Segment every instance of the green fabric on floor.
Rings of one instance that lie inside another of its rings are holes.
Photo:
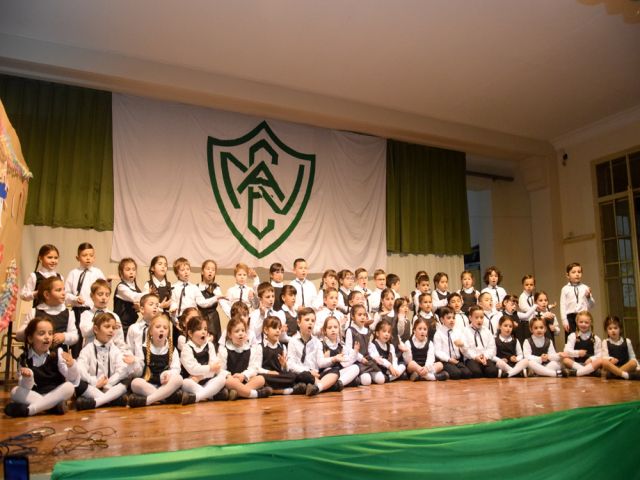
[[[640,401],[621,404],[577,409],[536,416],[473,425],[404,431],[237,445],[203,447],[184,451],[57,463],[52,474],[52,479],[93,478],[100,479],[147,478],[151,479],[248,478],[259,480],[294,478],[314,479],[397,478],[461,479],[506,478],[524,479],[579,478],[640,479],[640,465],[637,448],[640,443]]]

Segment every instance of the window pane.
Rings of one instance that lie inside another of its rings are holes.
[[[607,286],[608,296],[609,302],[610,314],[618,316],[620,318],[624,317],[624,307],[623,298],[622,287],[621,283],[619,279],[611,279],[607,281]]]
[[[640,152],[635,152],[629,155],[631,178],[632,186],[634,189],[640,187]]]
[[[628,181],[627,180],[627,171],[626,158],[623,157],[612,161],[612,167],[613,189],[614,193],[622,192],[627,190]]]
[[[596,166],[596,171],[598,194],[599,197],[610,195],[612,192],[611,178],[610,167],[610,162],[605,162]]]
[[[601,204],[600,209],[601,229],[603,238],[610,238],[615,237],[615,230],[616,232],[615,224],[615,220],[613,208],[613,203],[608,203],[606,204]]]
[[[620,275],[620,271],[619,264],[617,263],[613,263],[611,264],[606,264],[605,267],[605,276],[608,278],[615,277],[619,277]]]
[[[638,319],[633,317],[631,318],[623,318],[623,328],[624,336],[630,338],[634,347],[634,351],[638,351],[639,346],[637,339],[639,338],[639,334]]]
[[[628,201],[625,199],[616,201],[615,205],[616,223],[616,232],[618,236],[630,236],[630,219],[629,206]]]
[[[618,261],[617,240],[613,239],[614,240],[607,240],[604,242],[605,252],[605,262],[609,263]]]

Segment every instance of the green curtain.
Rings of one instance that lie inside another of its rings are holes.
[[[0,75],[0,98],[19,137],[26,162],[34,176],[30,183],[25,220],[26,224],[76,228],[92,228],[98,230],[113,230],[112,124],[111,93],[89,89],[4,75]]]
[[[388,140],[387,145],[387,250],[396,253],[459,255],[470,252],[470,235],[466,189],[466,153]]]

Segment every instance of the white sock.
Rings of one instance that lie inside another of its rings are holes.
[[[283,395],[291,395],[293,392],[293,388],[287,388],[283,390]]]
[[[257,398],[258,396],[257,390],[253,389],[252,389],[250,393],[249,398]]]
[[[622,374],[622,378],[627,380],[629,379],[629,375],[628,372],[623,372]]]
[[[435,381],[436,379],[435,374],[433,373],[429,373],[426,375],[426,379],[430,381]]]

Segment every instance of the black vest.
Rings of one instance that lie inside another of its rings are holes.
[[[550,339],[547,336],[542,347],[537,347],[534,342],[532,337],[527,340],[531,343],[530,344],[532,353],[532,355],[540,357],[542,355],[548,353],[551,343]]]
[[[369,333],[363,334],[357,331],[354,326],[348,328],[351,330],[352,335],[352,339],[354,346],[356,341],[359,342],[360,348],[360,352],[364,357],[368,357],[368,353],[369,339],[370,335]]]
[[[269,370],[276,371],[282,373],[283,369],[279,361],[278,356],[283,354],[284,350],[283,346],[278,342],[278,343],[275,349],[270,347],[263,342],[262,348],[263,356],[262,364],[262,368]]]
[[[114,313],[116,313],[120,319],[124,331],[126,332],[130,326],[138,320],[138,314],[134,308],[134,304],[114,296]],[[116,288],[116,292],[119,286],[122,285],[126,288],[131,289],[126,283],[120,282]],[[136,286],[136,289],[131,291],[140,293],[139,289]]]
[[[160,380],[160,376],[162,372],[169,369],[169,352],[162,354],[155,354],[152,352],[150,352],[150,360],[148,365],[146,364],[147,354],[147,349],[145,345],[143,348],[143,353],[145,361],[145,370],[143,370],[143,376],[145,371],[147,366],[148,366],[151,372],[151,375],[148,382],[152,384],[159,385],[161,384]]]
[[[460,290],[460,295],[462,299],[463,303],[461,309],[463,313],[467,314],[470,307],[477,304],[477,297],[476,299],[475,291],[471,293],[465,293],[464,290]]]
[[[594,349],[595,339],[592,333],[587,340],[582,340],[579,333],[576,334],[575,350],[586,350],[586,355],[575,359],[578,363],[583,363],[590,357],[594,355]]]
[[[35,318],[45,318],[50,319],[52,323],[54,328],[54,333],[63,333],[67,332],[69,317],[69,310],[65,308],[63,311],[55,315],[47,313],[45,310],[36,309]]]
[[[59,371],[57,363],[57,353],[48,354],[46,361],[42,366],[36,367],[33,364],[32,359],[29,359],[24,362],[28,368],[32,370],[34,379],[34,385],[33,390],[39,394],[44,395],[52,391],[67,380],[65,378]],[[23,358],[27,358],[25,353]]]
[[[249,364],[251,354],[251,350],[250,348],[241,352],[238,352],[233,349],[227,349],[227,369],[231,374],[240,373],[244,372],[247,368]]]
[[[207,343],[204,349],[200,352],[196,352],[192,345],[186,344],[185,347],[191,348],[195,359],[201,365],[209,365],[209,344]],[[181,376],[184,378],[188,378],[191,376],[184,366],[181,366]]]
[[[429,342],[428,338],[424,347],[419,348],[413,343],[413,339],[411,337],[410,342],[412,357],[412,359],[421,366],[425,365],[427,359],[429,346]]]
[[[618,359],[618,368],[625,364],[629,361],[629,352],[627,342],[623,336],[622,340],[622,344],[618,345],[613,345],[607,338],[607,344],[609,356]]]
[[[496,347],[496,354],[497,358],[504,359],[508,359],[512,356],[517,356],[517,339],[513,336],[511,337],[511,341],[507,342],[502,341],[499,335],[496,335],[495,339]]]
[[[386,350],[381,347],[378,342],[374,341],[373,344],[375,347],[379,355],[386,360],[390,362],[391,362],[392,358],[391,357],[391,349],[389,346]]]

